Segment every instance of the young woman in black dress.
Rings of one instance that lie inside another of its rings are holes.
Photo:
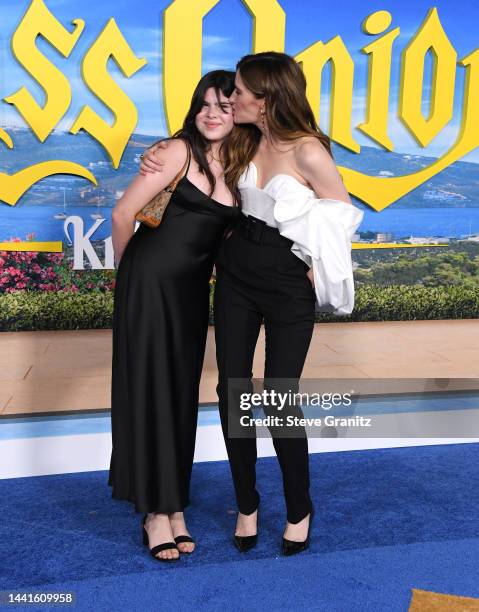
[[[170,141],[162,173],[137,175],[114,208],[112,215],[112,237],[117,271],[114,303],[111,413],[112,429],[112,451],[109,478],[113,498],[133,502],[136,512],[144,513],[143,540],[157,560],[176,561],[180,552],[191,553],[195,544],[186,527],[183,510],[189,503],[189,488],[194,452],[197,418],[199,387],[205,348],[209,311],[209,283],[216,254],[228,228],[233,226],[239,212],[236,190],[222,170],[227,162],[225,144],[234,126],[229,100],[234,84],[234,72],[214,71],[204,76],[197,86],[183,127]],[[135,215],[155,195],[170,183],[185,165],[189,152],[191,160],[167,207],[160,225],[153,229],[143,223],[134,234]]]

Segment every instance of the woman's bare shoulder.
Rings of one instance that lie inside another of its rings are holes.
[[[315,155],[319,155],[323,154],[330,155],[318,137],[308,135],[300,138],[297,140],[295,148],[295,154],[301,156]]]
[[[332,161],[330,154],[320,140],[314,136],[305,136],[298,140],[294,150],[295,160],[299,168],[305,168],[312,167],[318,164],[323,164],[327,163],[329,165]]]

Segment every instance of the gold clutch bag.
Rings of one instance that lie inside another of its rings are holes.
[[[189,164],[191,155],[189,146],[187,144],[187,158],[183,167],[171,183],[150,200],[135,216],[135,219],[153,228],[158,227],[161,222],[163,215],[171,197]]]

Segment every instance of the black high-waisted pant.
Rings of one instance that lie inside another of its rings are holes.
[[[268,379],[288,379],[286,387],[294,392],[302,372],[314,328],[315,292],[306,274],[308,266],[291,251],[292,242],[279,234],[278,230],[253,217],[241,216],[241,220],[232,234],[222,245],[216,263],[217,275],[214,304],[216,350],[219,373],[218,392],[220,417],[232,474],[239,512],[250,515],[259,505],[259,495],[256,489],[255,463],[257,458],[256,435],[240,437],[231,437],[228,433],[228,420],[236,421],[246,413],[236,405],[228,405],[228,378],[251,379],[254,353],[261,324],[264,319],[265,335],[265,388],[281,390],[281,381]],[[288,521],[296,524],[310,512],[308,443],[304,428],[295,427],[293,432],[275,436],[274,428],[270,430],[282,473]],[[301,409],[293,406],[289,411],[302,416]]]

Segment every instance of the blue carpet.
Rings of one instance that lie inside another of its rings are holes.
[[[194,554],[170,565],[156,562],[140,544],[140,515],[136,515],[129,503],[111,500],[106,472],[98,472],[4,480],[0,481],[3,517],[0,527],[0,590],[10,589],[75,591],[78,600],[74,610],[159,610],[173,607],[180,610],[276,610],[367,611],[406,611],[414,588],[479,598],[479,444],[462,444],[330,453],[311,455],[312,492],[317,512],[310,551],[285,559],[278,554],[285,514],[280,475],[275,457],[258,460],[258,485],[262,498],[259,522],[260,535],[258,546],[247,554],[240,555],[230,542],[235,522],[235,507],[227,462],[198,463],[193,467],[192,504],[186,511],[190,530],[199,543]]]

